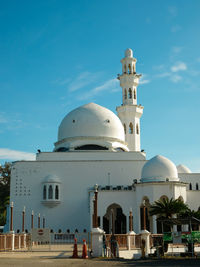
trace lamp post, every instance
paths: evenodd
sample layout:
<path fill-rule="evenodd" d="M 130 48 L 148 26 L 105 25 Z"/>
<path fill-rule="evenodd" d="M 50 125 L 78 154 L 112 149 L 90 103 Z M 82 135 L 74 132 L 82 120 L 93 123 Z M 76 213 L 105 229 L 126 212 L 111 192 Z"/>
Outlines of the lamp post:
<path fill-rule="evenodd" d="M 34 211 L 32 209 L 31 218 L 31 229 L 35 228 L 34 227 Z"/>
<path fill-rule="evenodd" d="M 93 201 L 93 228 L 97 228 L 98 226 L 98 187 L 97 183 L 94 187 L 95 189 Z"/>
<path fill-rule="evenodd" d="M 133 230 L 133 218 L 132 209 L 130 209 L 129 216 L 129 231 L 132 232 Z"/>
<path fill-rule="evenodd" d="M 144 226 L 144 230 L 146 230 L 146 210 L 145 203 L 146 205 L 145 200 L 143 200 L 143 218 L 144 216 L 143 220 Z"/>
<path fill-rule="evenodd" d="M 25 223 L 25 205 L 22 212 L 22 233 L 24 233 Z"/>
<path fill-rule="evenodd" d="M 40 212 L 38 215 L 38 228 L 40 228 Z"/>
<path fill-rule="evenodd" d="M 13 202 L 11 202 L 10 207 L 10 232 L 13 232 L 13 206 L 14 208 Z"/>
<path fill-rule="evenodd" d="M 43 214 L 43 228 L 45 228 L 45 216 Z"/>

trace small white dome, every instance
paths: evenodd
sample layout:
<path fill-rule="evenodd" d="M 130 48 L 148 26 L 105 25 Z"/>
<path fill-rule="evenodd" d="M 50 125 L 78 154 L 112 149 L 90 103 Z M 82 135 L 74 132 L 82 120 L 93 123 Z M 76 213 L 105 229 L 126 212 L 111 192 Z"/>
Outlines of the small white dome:
<path fill-rule="evenodd" d="M 191 170 L 187 167 L 184 165 L 181 164 L 177 166 L 177 169 L 178 173 L 191 173 Z"/>
<path fill-rule="evenodd" d="M 162 155 L 157 155 L 151 159 L 143 166 L 142 171 L 141 182 L 145 183 L 146 182 L 155 182 L 174 181 L 179 181 L 177 170 L 177 169 L 174 163 L 165 157 L 161 156 Z"/>
<path fill-rule="evenodd" d="M 57 150 L 62 144 L 68 144 L 68 147 L 75 146 L 75 140 L 77 144 L 80 139 L 81 145 L 94 144 L 106 144 L 106 142 L 116 143 L 117 142 L 122 144 L 122 148 L 125 143 L 125 139 L 124 128 L 120 120 L 113 112 L 106 108 L 101 106 L 94 103 L 90 103 L 75 109 L 65 116 L 61 123 L 59 127 L 58 136 L 58 141 L 55 145 Z"/>
<path fill-rule="evenodd" d="M 132 49 L 128 48 L 129 49 L 126 49 L 125 53 L 125 57 L 133 57 L 133 53 Z"/>
<path fill-rule="evenodd" d="M 43 183 L 60 183 L 60 179 L 55 175 L 49 174 L 51 175 L 48 175 L 44 178 Z"/>

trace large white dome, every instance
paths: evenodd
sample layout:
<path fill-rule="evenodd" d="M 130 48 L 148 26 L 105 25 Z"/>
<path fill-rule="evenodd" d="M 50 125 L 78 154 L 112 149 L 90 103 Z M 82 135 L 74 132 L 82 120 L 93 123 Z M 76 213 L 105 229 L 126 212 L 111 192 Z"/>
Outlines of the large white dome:
<path fill-rule="evenodd" d="M 155 182 L 174 181 L 179 181 L 177 169 L 174 163 L 167 158 L 160 155 L 157 155 L 151 159 L 143 166 L 142 171 L 141 182 Z"/>
<path fill-rule="evenodd" d="M 125 138 L 124 129 L 122 124 L 120 120 L 113 112 L 108 109 L 94 103 L 90 103 L 75 109 L 65 116 L 61 123 L 59 127 L 58 136 L 58 142 L 55 144 L 56 148 L 60 147 L 64 144 L 70 146 L 75 140 L 76 144 L 74 142 L 73 146 L 80 145 L 94 144 L 101 145 L 107 141 L 118 142 L 122 142 L 125 146 Z M 83 142 L 78 144 L 77 142 L 78 140 Z M 96 142 L 99 140 L 101 142 Z"/>
<path fill-rule="evenodd" d="M 191 170 L 186 166 L 181 164 L 177 166 L 177 169 L 178 173 L 191 173 Z"/>

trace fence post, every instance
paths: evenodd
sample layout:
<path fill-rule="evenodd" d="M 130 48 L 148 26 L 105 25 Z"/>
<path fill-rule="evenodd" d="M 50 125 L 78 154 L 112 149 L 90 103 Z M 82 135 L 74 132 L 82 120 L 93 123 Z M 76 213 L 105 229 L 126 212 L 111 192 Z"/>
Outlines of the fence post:
<path fill-rule="evenodd" d="M 24 248 L 26 248 L 26 233 L 23 234 L 24 242 Z"/>
<path fill-rule="evenodd" d="M 14 232 L 12 233 L 11 234 L 11 250 L 14 251 L 15 247 L 15 236 Z"/>
<path fill-rule="evenodd" d="M 145 257 L 149 257 L 148 256 L 150 253 L 150 232 L 146 230 L 142 230 L 141 233 L 141 239 L 145 244 L 144 251 Z"/>
<path fill-rule="evenodd" d="M 4 238 L 4 250 L 6 250 L 7 242 L 7 235 L 5 233 Z"/>
<path fill-rule="evenodd" d="M 134 245 L 135 247 L 135 237 L 136 233 L 133 231 L 131 231 L 127 233 L 127 249 L 130 250 L 131 250 L 131 237 L 133 237 L 134 239 Z"/>
<path fill-rule="evenodd" d="M 91 240 L 92 244 L 93 256 L 96 257 L 102 256 L 103 244 L 103 236 L 105 233 L 104 231 L 99 228 L 92 228 L 92 236 Z"/>

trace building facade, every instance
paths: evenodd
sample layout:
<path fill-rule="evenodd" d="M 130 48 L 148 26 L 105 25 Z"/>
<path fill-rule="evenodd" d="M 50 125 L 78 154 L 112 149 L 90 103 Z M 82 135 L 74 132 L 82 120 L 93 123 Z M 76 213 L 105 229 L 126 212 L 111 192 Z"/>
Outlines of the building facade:
<path fill-rule="evenodd" d="M 148 209 L 153 202 L 164 197 L 173 198 L 180 198 L 193 209 L 198 209 L 200 201 L 199 187 L 200 179 L 200 173 L 192 173 L 188 168 L 182 165 L 176 166 L 168 159 L 160 155 L 146 161 L 146 153 L 140 149 L 140 119 L 143 113 L 143 107 L 137 104 L 137 88 L 141 74 L 136 74 L 136 60 L 131 49 L 126 49 L 125 56 L 121 61 L 122 65 L 122 74 L 118 76 L 122 90 L 122 105 L 117 107 L 117 116 L 111 111 L 94 103 L 89 103 L 74 110 L 65 116 L 58 129 L 58 138 L 52 152 L 37 152 L 35 161 L 19 161 L 13 163 L 11 174 L 11 200 L 14 204 L 14 231 L 21 231 L 21 217 L 22 211 L 26 206 L 26 216 L 25 227 L 29 232 L 34 222 L 34 227 L 38 227 L 38 216 L 41 222 L 45 222 L 45 226 L 56 232 L 77 232 L 90 231 L 92 227 L 93 204 L 94 192 L 98 190 L 98 225 L 108 233 L 127 233 L 130 229 L 129 221 L 130 211 L 133 217 L 133 230 L 138 234 L 144 226 L 144 210 L 146 219 L 146 228 L 153 233 L 157 233 L 156 217 L 149 216 Z M 33 214 L 33 222 L 31 219 Z"/>

